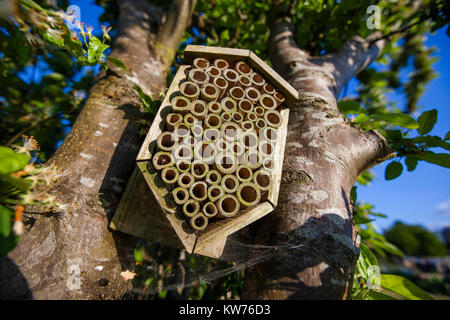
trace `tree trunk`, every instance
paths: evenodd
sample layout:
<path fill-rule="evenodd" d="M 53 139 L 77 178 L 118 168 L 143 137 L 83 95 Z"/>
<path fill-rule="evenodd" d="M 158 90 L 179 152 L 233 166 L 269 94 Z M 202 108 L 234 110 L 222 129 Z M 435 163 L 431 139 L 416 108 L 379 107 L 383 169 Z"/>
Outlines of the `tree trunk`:
<path fill-rule="evenodd" d="M 269 247 L 266 260 L 246 270 L 242 299 L 344 299 L 350 296 L 354 268 L 359 252 L 359 240 L 352 222 L 353 205 L 350 199 L 350 192 L 358 175 L 386 157 L 392 157 L 392 151 L 384 138 L 374 131 L 365 132 L 349 124 L 338 110 L 336 100 L 340 91 L 353 76 L 368 65 L 382 49 L 383 43 L 368 46 L 370 39 L 353 38 L 340 52 L 322 57 L 309 57 L 307 53 L 297 48 L 294 42 L 289 19 L 284 17 L 278 20 L 272 28 L 270 55 L 274 66 L 300 93 L 300 101 L 291 107 L 279 200 L 276 210 L 258 222 L 255 230 L 255 243 Z"/>
<path fill-rule="evenodd" d="M 133 240 L 119 233 L 113 233 L 108 228 L 108 222 L 118 203 L 122 192 L 135 165 L 135 160 L 142 140 L 138 133 L 142 114 L 139 108 L 140 99 L 132 87 L 137 84 L 148 94 L 152 94 L 156 99 L 166 85 L 166 75 L 194 7 L 195 1 L 175 0 L 167 13 L 145 1 L 132 0 L 119 2 L 120 12 L 117 28 L 118 32 L 111 55 L 121 59 L 128 68 L 126 72 L 116 69 L 101 74 L 90 91 L 88 98 L 70 133 L 49 162 L 69 172 L 52 191 L 62 205 L 60 212 L 27 215 L 32 221 L 15 249 L 6 257 L 0 260 L 0 298 L 66 299 L 89 299 L 120 298 L 130 285 L 130 281 L 126 281 L 120 276 L 121 271 L 133 268 Z"/>

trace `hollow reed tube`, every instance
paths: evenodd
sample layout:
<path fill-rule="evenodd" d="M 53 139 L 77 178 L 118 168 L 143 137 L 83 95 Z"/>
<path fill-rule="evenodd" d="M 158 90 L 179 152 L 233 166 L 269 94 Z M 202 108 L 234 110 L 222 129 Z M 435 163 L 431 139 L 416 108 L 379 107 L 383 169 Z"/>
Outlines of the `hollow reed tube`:
<path fill-rule="evenodd" d="M 236 196 L 235 196 L 231 194 L 227 194 L 217 200 L 216 202 L 216 206 L 218 210 L 218 213 L 216 217 L 221 218 L 229 218 L 235 216 L 239 211 L 240 207 L 240 203 Z"/>
<path fill-rule="evenodd" d="M 255 184 L 251 182 L 245 182 L 240 185 L 239 186 L 236 192 L 236 195 L 239 200 L 239 201 L 243 207 L 250 207 L 255 205 L 259 203 L 261 199 L 261 192 L 258 186 Z"/>
<path fill-rule="evenodd" d="M 197 231 L 201 231 L 205 229 L 208 225 L 208 219 L 202 212 L 198 213 L 194 216 L 189 219 L 190 224 L 193 229 Z"/>

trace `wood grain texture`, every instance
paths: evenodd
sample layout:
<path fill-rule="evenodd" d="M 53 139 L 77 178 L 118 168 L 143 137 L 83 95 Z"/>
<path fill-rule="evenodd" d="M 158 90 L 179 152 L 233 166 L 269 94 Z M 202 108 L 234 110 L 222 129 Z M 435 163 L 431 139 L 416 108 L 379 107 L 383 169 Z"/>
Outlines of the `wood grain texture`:
<path fill-rule="evenodd" d="M 277 131 L 278 137 L 274 154 L 274 166 L 272 178 L 272 186 L 269 191 L 268 197 L 268 201 L 275 207 L 277 206 L 280 186 L 283 166 L 284 155 L 286 143 L 287 131 L 289 116 L 289 109 L 286 108 L 281 110 L 281 114 L 282 122 L 280 126 Z"/>

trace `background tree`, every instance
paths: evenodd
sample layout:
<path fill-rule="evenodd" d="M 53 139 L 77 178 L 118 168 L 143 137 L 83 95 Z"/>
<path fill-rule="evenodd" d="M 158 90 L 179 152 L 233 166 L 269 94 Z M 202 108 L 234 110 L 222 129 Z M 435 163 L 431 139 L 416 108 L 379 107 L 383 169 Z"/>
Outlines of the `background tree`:
<path fill-rule="evenodd" d="M 114 44 L 108 64 L 104 59 L 108 49 L 108 31 L 102 42 L 86 28 L 76 40 L 47 1 L 40 1 L 41 8 L 31 1 L 23 0 L 17 2 L 9 1 L 11 10 L 2 20 L 2 80 L 12 84 L 2 89 L 2 144 L 12 144 L 24 133 L 35 135 L 42 145 L 42 161 L 54 152 L 57 141 L 65 134 L 64 125 L 73 127 L 48 162 L 67 172 L 50 191 L 58 202 L 58 210 L 41 209 L 27 210 L 25 216 L 33 221 L 14 250 L 0 261 L 0 294 L 19 297 L 50 298 L 119 298 L 130 285 L 120 277 L 120 271 L 132 267 L 126 263 L 133 242 L 124 235 L 109 232 L 107 224 L 116 207 L 133 167 L 136 154 L 149 119 L 146 113 L 166 86 L 166 76 L 174 57 L 176 69 L 184 48 L 176 51 L 180 42 L 186 40 L 192 43 L 248 48 L 266 60 L 301 94 L 291 111 L 279 205 L 274 212 L 247 229 L 247 244 L 271 249 L 263 251 L 251 251 L 248 255 L 263 255 L 263 262 L 247 268 L 242 296 L 246 298 L 327 298 L 340 299 L 350 297 L 360 240 L 353 216 L 356 197 L 355 181 L 365 183 L 372 178 L 365 171 L 385 159 L 393 159 L 386 170 L 386 180 L 400 176 L 404 164 L 411 172 L 421 160 L 450 168 L 450 155 L 432 148 L 450 149 L 450 133 L 443 137 L 428 135 L 437 120 L 437 110 L 427 110 L 416 120 L 408 114 L 417 109 L 417 102 L 426 83 L 434 76 L 430 51 L 423 43 L 423 34 L 443 27 L 449 22 L 449 4 L 445 1 L 354 1 L 199 1 L 194 12 L 194 2 L 177 0 L 169 7 L 162 1 L 96 1 L 107 9 L 101 19 L 114 27 Z M 36 82 L 33 76 L 26 83 L 18 76 L 25 66 L 44 61 L 50 75 Z M 78 263 L 82 272 L 82 288 L 77 291 L 68 291 L 64 284 L 71 278 L 66 268 L 74 263 Z M 87 92 L 93 76 L 81 73 L 80 66 L 91 66 L 99 63 L 103 68 L 84 101 L 77 101 L 77 91 Z M 380 30 L 369 30 L 367 8 L 374 2 L 382 14 Z M 355 76 L 359 79 L 358 97 L 339 99 L 349 80 Z M 407 103 L 398 107 L 386 98 L 391 88 L 403 88 Z M 413 68 L 409 80 L 402 83 L 399 74 L 407 68 Z M 363 209 L 355 215 L 364 224 L 370 210 Z M 105 278 L 99 280 L 95 268 L 101 264 Z M 367 245 L 375 249 L 381 238 L 373 238 Z M 369 235 L 372 230 L 368 227 L 359 233 Z M 191 28 L 186 29 L 193 11 Z M 396 250 L 385 245 L 384 250 Z M 134 88 L 142 89 L 140 96 Z M 376 59 L 377 65 L 368 67 Z"/>

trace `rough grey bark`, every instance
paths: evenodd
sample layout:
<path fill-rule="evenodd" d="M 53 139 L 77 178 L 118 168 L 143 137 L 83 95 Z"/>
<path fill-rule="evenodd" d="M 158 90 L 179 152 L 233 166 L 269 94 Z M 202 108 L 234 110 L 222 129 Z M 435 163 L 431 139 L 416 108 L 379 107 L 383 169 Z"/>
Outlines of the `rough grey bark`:
<path fill-rule="evenodd" d="M 349 124 L 338 110 L 336 100 L 341 90 L 352 76 L 364 68 L 381 52 L 383 42 L 369 46 L 370 39 L 354 38 L 340 52 L 321 57 L 311 57 L 295 45 L 289 18 L 283 17 L 273 24 L 270 45 L 270 56 L 275 68 L 300 94 L 300 100 L 291 108 L 279 200 L 276 210 L 258 222 L 254 230 L 256 243 L 274 248 L 265 261 L 246 270 L 242 299 L 344 299 L 350 296 L 354 265 L 359 253 L 359 241 L 352 221 L 353 205 L 350 199 L 350 192 L 358 175 L 378 162 L 393 156 L 393 152 L 384 138 L 374 131 L 365 132 Z"/>
<path fill-rule="evenodd" d="M 139 109 L 139 98 L 132 86 L 137 84 L 148 94 L 158 95 L 166 86 L 166 74 L 174 55 L 159 51 L 160 43 L 164 43 L 169 51 L 174 53 L 189 22 L 195 1 L 176 0 L 167 13 L 145 1 L 119 1 L 120 13 L 117 27 L 118 33 L 111 55 L 121 59 L 129 70 L 125 72 L 113 68 L 113 72 L 102 73 L 90 91 L 88 98 L 70 133 L 49 162 L 69 172 L 52 191 L 63 206 L 62 212 L 33 214 L 27 216 L 34 221 L 27 229 L 16 248 L 6 258 L 0 259 L 0 298 L 65 299 L 87 299 L 120 298 L 130 285 L 130 281 L 124 281 L 120 275 L 121 271 L 132 269 L 132 239 L 108 229 L 108 222 L 117 205 L 123 190 L 135 164 L 135 160 L 141 141 L 138 131 L 142 115 Z M 76 290 L 77 278 L 74 274 L 80 270 L 80 288 Z"/>

